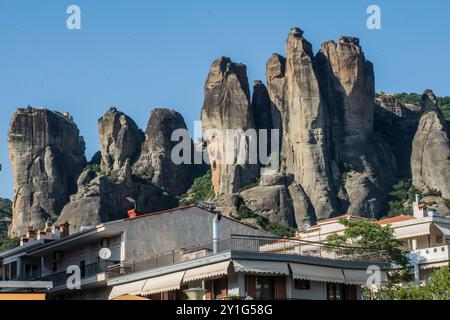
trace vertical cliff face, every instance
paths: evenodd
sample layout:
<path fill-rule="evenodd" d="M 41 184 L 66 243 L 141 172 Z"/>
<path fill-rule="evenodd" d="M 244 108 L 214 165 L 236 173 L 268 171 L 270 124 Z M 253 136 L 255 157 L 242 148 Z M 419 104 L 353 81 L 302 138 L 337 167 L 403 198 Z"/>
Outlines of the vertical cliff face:
<path fill-rule="evenodd" d="M 132 119 L 112 106 L 98 121 L 99 125 L 100 149 L 102 156 L 101 166 L 105 171 L 118 170 L 123 167 L 127 159 L 134 161 L 139 154 L 140 148 L 143 141 L 143 134 Z"/>
<path fill-rule="evenodd" d="M 214 190 L 217 195 L 235 192 L 241 187 L 249 183 L 258 176 L 259 170 L 257 165 L 248 164 L 248 160 L 237 164 L 238 155 L 246 155 L 248 148 L 248 143 L 236 143 L 234 146 L 227 142 L 227 130 L 240 129 L 244 131 L 255 128 L 251 106 L 248 82 L 245 65 L 232 62 L 228 57 L 221 57 L 213 62 L 205 86 L 205 97 L 201 115 L 202 125 L 204 132 L 204 137 L 208 146 L 208 153 L 211 164 L 212 174 L 212 181 Z M 234 140 L 238 142 L 245 141 L 242 134 L 238 133 Z"/>
<path fill-rule="evenodd" d="M 11 122 L 8 137 L 10 156 L 13 170 L 14 184 L 13 220 L 9 230 L 10 235 L 19 236 L 28 226 L 41 227 L 47 220 L 56 218 L 60 213 L 63 207 L 69 200 L 69 196 L 76 191 L 76 180 L 86 162 L 84 154 L 85 145 L 77 127 L 70 116 L 43 109 L 26 108 L 28 109 L 19 109 L 15 112 Z"/>
<path fill-rule="evenodd" d="M 335 192 L 332 182 L 327 149 L 327 111 L 321 95 L 320 88 L 314 65 L 314 59 L 311 44 L 304 39 L 302 30 L 294 28 L 290 33 L 286 42 L 286 56 L 284 70 L 284 83 L 279 86 L 268 83 L 275 101 L 281 97 L 282 105 L 280 110 L 283 131 L 282 152 L 286 173 L 293 175 L 295 181 L 299 183 L 312 204 L 317 218 L 326 218 L 334 214 L 337 206 Z M 271 70 L 267 70 L 267 78 L 273 78 Z M 282 93 L 272 90 L 277 87 L 282 88 Z M 281 74 L 275 78 L 275 82 L 282 80 Z"/>
<path fill-rule="evenodd" d="M 324 43 L 316 57 L 324 94 L 329 111 L 331 160 L 340 168 L 341 177 L 345 173 L 345 181 L 342 181 L 345 195 L 341 197 L 344 202 L 348 202 L 347 212 L 354 215 L 375 216 L 382 211 L 388 193 L 394 181 L 396 166 L 395 160 L 389 147 L 378 134 L 373 131 L 374 98 L 374 79 L 372 63 L 365 59 L 357 38 L 347 37 L 341 37 L 338 43 L 330 41 Z"/>
<path fill-rule="evenodd" d="M 191 163 L 175 163 L 172 157 L 172 150 L 182 141 L 172 141 L 172 135 L 176 130 L 180 129 L 187 133 L 187 126 L 182 116 L 178 112 L 169 109 L 157 108 L 152 111 L 150 119 L 148 123 L 145 135 L 146 136 L 140 157 L 133 166 L 133 173 L 141 176 L 145 176 L 157 185 L 164 187 L 172 194 L 179 195 L 185 192 L 192 184 L 194 175 L 195 177 L 196 168 L 193 164 L 193 144 L 190 137 L 185 137 L 187 141 L 184 141 L 192 154 L 181 154 Z M 181 152 L 177 152 L 178 157 Z"/>
<path fill-rule="evenodd" d="M 411 162 L 411 167 L 413 184 L 421 190 L 426 191 L 432 189 L 441 191 L 443 198 L 450 199 L 450 145 L 448 131 L 445 120 L 437 105 L 437 99 L 431 90 L 426 90 L 422 97 L 422 113 L 419 122 L 418 128 L 413 140 Z"/>

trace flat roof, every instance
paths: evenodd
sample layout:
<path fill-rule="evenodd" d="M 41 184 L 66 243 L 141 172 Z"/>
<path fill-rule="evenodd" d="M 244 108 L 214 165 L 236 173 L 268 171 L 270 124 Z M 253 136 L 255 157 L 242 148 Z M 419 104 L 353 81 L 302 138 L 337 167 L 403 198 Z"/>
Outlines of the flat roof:
<path fill-rule="evenodd" d="M 217 254 L 188 261 L 161 267 L 138 272 L 126 275 L 115 277 L 107 280 L 107 285 L 110 286 L 122 284 L 159 276 L 189 269 L 195 268 L 229 260 L 231 261 L 234 259 L 239 260 L 268 261 L 277 262 L 296 263 L 319 266 L 355 270 L 365 270 L 375 263 L 367 263 L 337 260 L 308 256 L 303 256 L 286 254 L 268 253 L 259 253 L 235 251 L 226 251 Z M 379 266 L 381 270 L 389 270 L 388 264 L 374 264 Z"/>

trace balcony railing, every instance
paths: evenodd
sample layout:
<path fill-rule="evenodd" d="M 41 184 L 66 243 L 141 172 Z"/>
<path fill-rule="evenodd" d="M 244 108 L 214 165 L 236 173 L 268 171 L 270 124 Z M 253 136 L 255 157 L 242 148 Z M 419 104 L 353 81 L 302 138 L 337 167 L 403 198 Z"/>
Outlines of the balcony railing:
<path fill-rule="evenodd" d="M 96 263 L 85 265 L 84 267 L 80 267 L 81 279 L 83 279 L 98 275 L 107 271 L 109 266 L 115 265 L 119 262 L 117 261 L 104 260 Z M 66 283 L 68 278 L 71 274 L 64 271 L 55 273 L 39 278 L 39 280 L 44 281 L 53 281 L 53 287 L 64 284 Z"/>
<path fill-rule="evenodd" d="M 429 263 L 446 261 L 450 260 L 449 245 L 445 245 L 443 246 L 439 246 L 420 249 L 414 250 L 409 253 L 409 259 L 416 259 L 418 263 Z"/>
<path fill-rule="evenodd" d="M 284 239 L 268 237 L 244 236 L 233 235 L 228 239 L 218 241 L 218 252 L 232 251 L 245 252 L 275 254 L 280 254 L 315 257 L 334 260 L 358 262 L 378 264 L 384 264 L 389 262 L 389 253 L 384 250 L 380 250 L 346 246 L 335 246 L 322 243 L 291 239 Z M 171 251 L 163 254 L 134 261 L 126 261 L 109 267 L 107 273 L 107 278 L 112 278 L 124 275 L 145 271 L 213 255 L 214 242 L 209 242 L 205 244 L 194 248 Z"/>

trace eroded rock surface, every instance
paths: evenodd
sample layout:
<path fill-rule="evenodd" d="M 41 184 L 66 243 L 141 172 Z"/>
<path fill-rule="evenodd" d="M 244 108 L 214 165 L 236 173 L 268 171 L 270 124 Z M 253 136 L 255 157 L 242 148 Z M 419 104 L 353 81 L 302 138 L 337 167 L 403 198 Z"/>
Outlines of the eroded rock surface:
<path fill-rule="evenodd" d="M 36 228 L 42 227 L 48 219 L 55 219 L 60 213 L 63 207 L 69 200 L 69 196 L 77 190 L 77 178 L 86 162 L 84 154 L 85 145 L 77 127 L 70 115 L 43 109 L 29 108 L 19 109 L 15 112 L 11 121 L 8 136 L 8 140 L 14 180 L 13 219 L 8 232 L 12 236 L 19 236 L 30 226 Z"/>
<path fill-rule="evenodd" d="M 190 154 L 185 154 L 176 146 L 180 144 L 181 140 L 172 141 L 172 134 L 178 129 L 181 135 L 183 132 L 188 134 L 187 127 L 183 118 L 179 113 L 173 110 L 160 108 L 153 109 L 148 123 L 145 135 L 145 141 L 143 145 L 141 155 L 133 167 L 134 174 L 147 177 L 155 184 L 166 188 L 170 193 L 178 195 L 183 193 L 191 186 L 196 173 L 201 165 L 195 166 L 193 162 L 193 144 L 190 136 L 183 135 L 183 143 L 187 144 L 186 150 L 190 150 Z M 172 159 L 172 151 L 176 152 L 177 160 Z M 184 157 L 186 163 L 176 163 Z M 177 133 L 176 139 L 181 139 Z"/>
<path fill-rule="evenodd" d="M 430 190 L 437 190 L 441 192 L 443 198 L 450 199 L 450 145 L 447 126 L 442 113 L 437 106 L 437 100 L 434 94 L 431 90 L 426 90 L 422 97 L 422 112 L 417 131 L 414 137 L 412 149 L 411 161 L 412 179 L 414 185 L 421 190 L 427 191 Z"/>
<path fill-rule="evenodd" d="M 242 187 L 253 181 L 259 174 L 259 165 L 251 164 L 246 160 L 249 155 L 247 138 L 243 134 L 247 129 L 255 129 L 255 124 L 251 106 L 248 80 L 245 65 L 232 62 L 228 57 L 221 57 L 213 62 L 204 88 L 205 96 L 201 114 L 202 125 L 204 132 L 204 137 L 208 146 L 208 151 L 212 173 L 212 181 L 215 193 L 218 195 L 236 192 Z M 242 133 L 236 131 L 235 144 L 227 143 L 227 130 L 236 130 L 242 130 Z M 243 161 L 238 161 L 239 157 L 243 157 Z"/>

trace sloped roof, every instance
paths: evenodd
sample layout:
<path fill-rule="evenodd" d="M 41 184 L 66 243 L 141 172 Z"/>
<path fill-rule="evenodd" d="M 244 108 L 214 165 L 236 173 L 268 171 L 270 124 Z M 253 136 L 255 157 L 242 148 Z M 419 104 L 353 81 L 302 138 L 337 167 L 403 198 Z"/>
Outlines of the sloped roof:
<path fill-rule="evenodd" d="M 375 222 L 375 223 L 380 225 L 391 224 L 396 222 L 405 221 L 413 219 L 413 217 L 408 215 L 399 215 L 401 216 L 397 216 L 383 219 Z"/>

